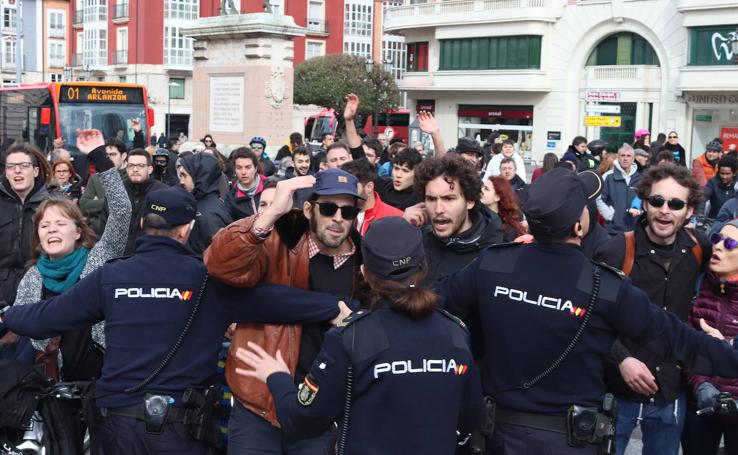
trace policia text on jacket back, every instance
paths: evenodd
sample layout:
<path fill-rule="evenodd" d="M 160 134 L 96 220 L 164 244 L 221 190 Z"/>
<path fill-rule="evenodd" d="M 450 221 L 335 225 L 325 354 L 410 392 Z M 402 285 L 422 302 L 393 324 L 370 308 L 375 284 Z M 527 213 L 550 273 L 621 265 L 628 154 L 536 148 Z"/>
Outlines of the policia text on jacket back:
<path fill-rule="evenodd" d="M 36 304 L 10 308 L 1 318 L 10 330 L 26 336 L 45 338 L 105 320 L 106 342 L 107 348 L 101 377 L 96 384 L 96 403 L 101 413 L 100 438 L 105 455 L 123 455 L 160 453 L 205 454 L 206 444 L 196 439 L 204 436 L 188 404 L 203 405 L 214 392 L 207 384 L 214 371 L 223 333 L 231 322 L 307 323 L 331 320 L 338 315 L 337 299 L 332 296 L 273 285 L 264 285 L 249 289 L 235 289 L 213 280 L 204 280 L 205 268 L 201 259 L 185 246 L 196 214 L 194 197 L 182 188 L 174 187 L 151 192 L 147 197 L 143 223 L 146 235 L 138 239 L 135 256 L 110 262 L 89 275 L 64 294 Z"/>
<path fill-rule="evenodd" d="M 278 418 L 284 432 L 292 438 L 309 438 L 322 433 L 339 420 L 336 454 L 367 455 L 449 455 L 454 453 L 457 425 L 468 430 L 481 424 L 482 398 L 478 375 L 469 346 L 469 334 L 459 320 L 443 311 L 436 311 L 437 296 L 419 285 L 427 269 L 420 230 L 400 217 L 386 217 L 372 223 L 362 243 L 362 272 L 371 288 L 370 311 L 363 310 L 350 316 L 342 325 L 327 332 L 323 345 L 311 369 L 297 390 L 282 359 L 276 359 L 254 343 L 249 344 L 249 351 L 240 347 L 237 355 L 249 368 L 237 368 L 236 372 L 266 382 L 274 399 Z"/>
<path fill-rule="evenodd" d="M 659 355 L 681 361 L 687 369 L 704 374 L 738 378 L 738 355 L 725 344 L 687 327 L 673 315 L 650 303 L 646 295 L 613 269 L 591 262 L 581 252 L 579 245 L 589 223 L 586 201 L 598 194 L 602 181 L 590 170 L 577 175 L 565 169 L 555 169 L 545 174 L 531 186 L 528 200 L 524 208 L 531 230 L 537 241 L 529 245 L 492 247 L 471 264 L 439 285 L 447 310 L 463 319 L 477 310 L 481 316 L 485 355 L 481 363 L 483 390 L 497 403 L 495 432 L 487 446 L 488 454 L 511 455 L 534 453 L 579 454 L 596 454 L 602 437 L 592 428 L 584 433 L 570 410 L 574 406 L 588 408 L 604 422 L 613 420 L 602 412 L 604 387 L 602 365 L 616 337 L 628 338 L 644 344 L 656 338 L 668 340 Z"/>

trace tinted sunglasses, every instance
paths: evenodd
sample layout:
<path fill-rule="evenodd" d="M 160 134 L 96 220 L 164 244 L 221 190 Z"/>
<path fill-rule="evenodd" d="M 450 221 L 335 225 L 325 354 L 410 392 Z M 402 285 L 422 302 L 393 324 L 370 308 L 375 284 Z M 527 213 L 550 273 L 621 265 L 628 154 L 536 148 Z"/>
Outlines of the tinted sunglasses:
<path fill-rule="evenodd" d="M 336 214 L 336 212 L 340 209 L 342 218 L 348 220 L 352 220 L 356 218 L 360 211 L 359 207 L 353 206 L 339 206 L 332 202 L 314 202 L 312 203 L 318 205 L 320 214 L 323 216 L 330 217 Z"/>
<path fill-rule="evenodd" d="M 738 245 L 738 240 L 729 237 L 725 237 L 718 233 L 713 233 L 710 238 L 712 244 L 716 245 L 723 241 L 725 249 L 729 251 L 735 249 Z"/>
<path fill-rule="evenodd" d="M 678 136 L 668 136 L 669 139 L 678 139 Z"/>
<path fill-rule="evenodd" d="M 661 208 L 666 202 L 669 209 L 675 211 L 683 209 L 686 205 L 686 202 L 680 199 L 673 199 L 667 200 L 661 196 L 650 196 L 647 200 L 650 205 L 656 208 Z"/>

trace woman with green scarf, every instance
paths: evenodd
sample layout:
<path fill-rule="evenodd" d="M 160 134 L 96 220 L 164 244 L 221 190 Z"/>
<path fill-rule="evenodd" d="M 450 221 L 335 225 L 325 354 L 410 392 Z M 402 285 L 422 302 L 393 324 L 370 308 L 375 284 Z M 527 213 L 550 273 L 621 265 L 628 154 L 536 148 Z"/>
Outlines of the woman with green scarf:
<path fill-rule="evenodd" d="M 97 243 L 95 234 L 87 224 L 77 204 L 66 198 L 50 198 L 40 204 L 34 216 L 34 236 L 32 240 L 33 255 L 32 264 L 19 285 L 15 305 L 33 304 L 62 293 L 109 260 L 122 255 L 126 244 L 131 212 L 131 205 L 119 173 L 107 156 L 102 134 L 96 130 L 79 131 L 77 146 L 82 153 L 88 154 L 88 163 L 95 167 L 104 188 L 110 216 L 107 221 L 104 232 Z M 33 348 L 46 354 L 47 375 L 67 381 L 87 381 L 99 377 L 105 344 L 104 333 L 104 323 L 83 330 L 66 333 L 52 340 L 32 340 Z"/>

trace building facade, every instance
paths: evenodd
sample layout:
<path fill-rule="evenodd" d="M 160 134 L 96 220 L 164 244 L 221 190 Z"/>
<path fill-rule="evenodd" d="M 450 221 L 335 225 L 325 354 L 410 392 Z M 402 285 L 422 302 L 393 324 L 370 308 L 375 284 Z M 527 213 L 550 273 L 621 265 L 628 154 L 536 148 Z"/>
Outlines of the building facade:
<path fill-rule="evenodd" d="M 738 2 L 717 0 L 463 0 L 428 2 L 410 0 L 385 12 L 384 31 L 405 35 L 407 69 L 399 87 L 407 92 L 410 111 L 432 110 L 438 118 L 445 143 L 452 146 L 461 135 L 483 139 L 496 129 L 515 141 L 520 154 L 539 162 L 547 151 L 562 155 L 575 135 L 606 139 L 613 150 L 624 142 L 632 142 L 636 128 L 649 128 L 653 133 L 678 131 L 681 145 L 695 157 L 704 151 L 705 144 L 717 136 L 738 138 L 738 65 L 734 65 L 729 41 L 738 27 Z"/>

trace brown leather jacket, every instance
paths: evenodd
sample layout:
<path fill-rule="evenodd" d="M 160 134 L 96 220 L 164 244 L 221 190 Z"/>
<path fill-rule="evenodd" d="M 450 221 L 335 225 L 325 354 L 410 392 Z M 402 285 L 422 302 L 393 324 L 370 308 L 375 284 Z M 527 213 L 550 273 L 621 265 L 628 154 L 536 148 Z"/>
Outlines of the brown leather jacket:
<path fill-rule="evenodd" d="M 308 221 L 300 211 L 294 210 L 278 220 L 272 233 L 265 240 L 255 236 L 251 230 L 255 216 L 242 219 L 222 229 L 214 236 L 211 244 L 204 254 L 205 263 L 210 275 L 230 285 L 238 287 L 252 287 L 259 283 L 281 284 L 308 290 L 309 258 L 308 246 L 309 226 Z M 235 396 L 243 406 L 266 419 L 275 426 L 279 427 L 273 400 L 266 385 L 255 379 L 240 376 L 235 373 L 236 367 L 250 369 L 235 357 L 237 347 L 246 347 L 248 341 L 255 342 L 273 356 L 280 351 L 293 376 L 298 360 L 302 327 L 297 325 L 239 324 L 233 336 L 226 364 L 226 375 L 227 381 Z"/>

